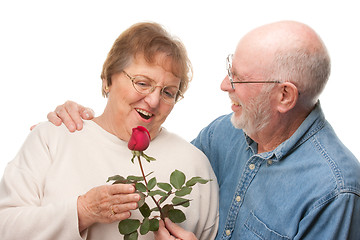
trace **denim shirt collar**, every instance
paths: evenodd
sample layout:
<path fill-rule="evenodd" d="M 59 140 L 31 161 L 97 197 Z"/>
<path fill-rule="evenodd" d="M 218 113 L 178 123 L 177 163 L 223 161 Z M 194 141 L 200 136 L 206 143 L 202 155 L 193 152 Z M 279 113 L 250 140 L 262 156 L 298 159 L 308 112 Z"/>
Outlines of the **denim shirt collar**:
<path fill-rule="evenodd" d="M 300 146 L 302 144 L 324 127 L 326 120 L 323 112 L 320 105 L 320 102 L 318 101 L 315 107 L 291 137 L 282 143 L 275 149 L 269 152 L 265 152 L 263 153 L 257 154 L 257 143 L 245 134 L 246 141 L 248 145 L 248 150 L 249 148 L 252 150 L 253 154 L 258 156 L 264 159 L 270 159 L 274 162 L 280 161 L 281 159 L 293 150 Z"/>

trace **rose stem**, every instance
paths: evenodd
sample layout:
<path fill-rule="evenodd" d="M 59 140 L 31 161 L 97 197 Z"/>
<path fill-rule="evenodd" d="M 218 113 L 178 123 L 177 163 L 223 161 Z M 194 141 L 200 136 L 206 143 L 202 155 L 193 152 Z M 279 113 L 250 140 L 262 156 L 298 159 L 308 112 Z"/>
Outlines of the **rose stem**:
<path fill-rule="evenodd" d="M 148 185 L 143 169 L 141 161 L 140 156 L 137 156 L 138 158 L 139 165 L 142 173 L 143 179 L 144 177 L 145 185 L 147 192 L 149 192 L 147 185 Z M 164 220 L 164 216 L 163 215 L 162 210 L 159 204 L 153 196 L 149 196 L 152 198 L 159 210 L 161 219 Z"/>

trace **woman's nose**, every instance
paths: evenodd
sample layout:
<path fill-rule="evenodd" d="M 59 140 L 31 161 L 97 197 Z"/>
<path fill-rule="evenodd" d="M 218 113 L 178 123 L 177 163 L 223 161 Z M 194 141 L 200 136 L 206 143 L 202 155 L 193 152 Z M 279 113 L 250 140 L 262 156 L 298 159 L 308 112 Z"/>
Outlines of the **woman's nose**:
<path fill-rule="evenodd" d="M 145 100 L 149 105 L 150 107 L 154 108 L 158 106 L 161 100 L 161 88 L 159 87 L 158 89 L 158 87 L 154 89 L 154 91 L 146 95 Z"/>

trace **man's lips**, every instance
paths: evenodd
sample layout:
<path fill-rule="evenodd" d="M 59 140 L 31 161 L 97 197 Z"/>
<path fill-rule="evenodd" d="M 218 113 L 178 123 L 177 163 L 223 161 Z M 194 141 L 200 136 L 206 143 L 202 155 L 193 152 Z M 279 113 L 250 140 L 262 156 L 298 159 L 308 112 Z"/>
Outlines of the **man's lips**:
<path fill-rule="evenodd" d="M 242 106 L 240 103 L 232 99 L 231 100 L 231 108 L 233 112 L 237 112 L 241 110 Z"/>

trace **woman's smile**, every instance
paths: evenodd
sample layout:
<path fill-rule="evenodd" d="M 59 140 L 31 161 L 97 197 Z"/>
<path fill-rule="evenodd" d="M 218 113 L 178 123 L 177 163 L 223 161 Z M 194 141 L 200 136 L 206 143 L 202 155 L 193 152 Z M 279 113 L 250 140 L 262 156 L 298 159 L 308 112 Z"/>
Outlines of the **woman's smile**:
<path fill-rule="evenodd" d="M 141 118 L 145 120 L 145 121 L 150 120 L 153 116 L 154 114 L 146 110 L 138 108 L 135 108 L 136 112 L 137 111 Z"/>

